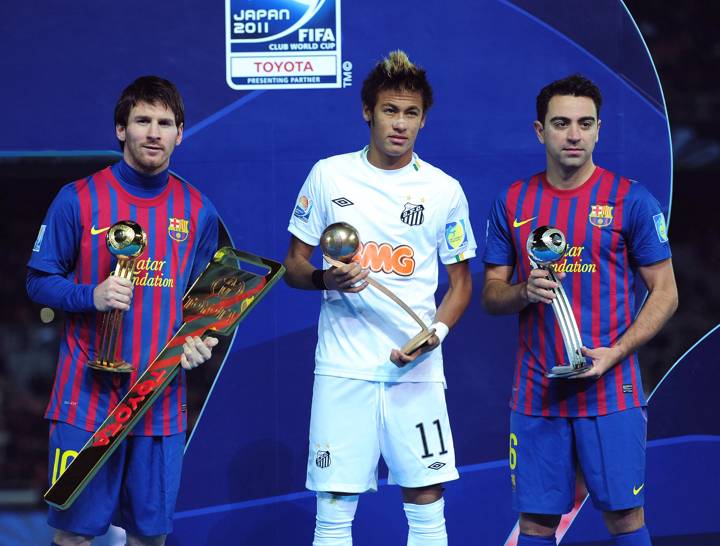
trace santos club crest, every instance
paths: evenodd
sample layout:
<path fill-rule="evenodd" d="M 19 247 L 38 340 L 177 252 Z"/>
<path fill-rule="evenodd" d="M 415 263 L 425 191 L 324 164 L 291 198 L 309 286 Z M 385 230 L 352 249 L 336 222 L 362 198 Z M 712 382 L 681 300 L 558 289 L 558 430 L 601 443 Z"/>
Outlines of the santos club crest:
<path fill-rule="evenodd" d="M 424 220 L 424 206 L 421 204 L 416 205 L 409 202 L 405 204 L 404 209 L 400 217 L 401 221 L 406 224 L 412 226 L 416 226 L 422 224 Z"/>

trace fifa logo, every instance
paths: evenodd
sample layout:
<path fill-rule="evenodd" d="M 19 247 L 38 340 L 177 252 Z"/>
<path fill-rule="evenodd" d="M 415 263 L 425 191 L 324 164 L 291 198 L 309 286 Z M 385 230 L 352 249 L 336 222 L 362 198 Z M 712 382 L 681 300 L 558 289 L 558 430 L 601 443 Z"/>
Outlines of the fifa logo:
<path fill-rule="evenodd" d="M 245 290 L 245 283 L 236 276 L 229 275 L 213 281 L 211 288 L 211 294 L 226 298 L 232 295 L 239 294 Z"/>
<path fill-rule="evenodd" d="M 313 88 L 342 87 L 345 82 L 346 75 L 351 75 L 352 63 L 341 61 L 340 0 L 299 0 L 289 1 L 267 0 L 225 0 L 225 28 L 221 35 L 225 34 L 226 56 L 226 80 L 232 89 Z"/>

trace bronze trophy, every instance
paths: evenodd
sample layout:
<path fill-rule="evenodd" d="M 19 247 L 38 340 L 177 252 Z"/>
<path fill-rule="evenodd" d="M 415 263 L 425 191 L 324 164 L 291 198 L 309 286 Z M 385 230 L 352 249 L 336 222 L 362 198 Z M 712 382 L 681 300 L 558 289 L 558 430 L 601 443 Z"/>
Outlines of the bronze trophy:
<path fill-rule="evenodd" d="M 353 226 L 344 222 L 338 222 L 327 226 L 320 236 L 320 244 L 325 260 L 331 265 L 338 267 L 350 263 L 359 250 L 360 242 L 359 234 Z M 405 354 L 411 354 L 428 341 L 435 333 L 435 328 L 429 328 L 419 316 L 404 302 L 390 290 L 369 275 L 366 280 L 373 287 L 379 290 L 401 307 L 404 311 L 408 313 L 421 329 L 419 333 L 409 340 L 400 350 Z"/>
<path fill-rule="evenodd" d="M 132 282 L 134 275 L 134 268 L 137 257 L 141 254 L 145 247 L 147 242 L 146 234 L 138 224 L 129 220 L 124 220 L 116 223 L 110 227 L 106 235 L 106 245 L 110 253 L 117 258 L 117 264 L 113 275 L 128 279 Z M 123 318 L 123 310 L 113 309 L 104 313 L 101 326 L 100 343 L 97 351 L 95 360 L 88 362 L 88 366 L 94 369 L 113 372 L 126 373 L 133 371 L 133 365 L 122 360 L 118 353 L 117 340 L 121 329 Z"/>

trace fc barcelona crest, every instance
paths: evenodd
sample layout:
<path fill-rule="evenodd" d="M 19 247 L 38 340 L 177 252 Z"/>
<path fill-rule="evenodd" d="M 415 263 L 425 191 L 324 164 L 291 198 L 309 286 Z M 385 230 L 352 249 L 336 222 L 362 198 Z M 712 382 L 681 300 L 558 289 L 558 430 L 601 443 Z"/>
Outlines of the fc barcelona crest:
<path fill-rule="evenodd" d="M 406 224 L 412 226 L 416 226 L 422 224 L 424 220 L 424 206 L 421 204 L 416 205 L 409 202 L 405 204 L 403 212 L 401 214 L 401 221 Z"/>
<path fill-rule="evenodd" d="M 181 218 L 176 218 L 172 217 L 169 219 L 168 232 L 169 236 L 176 242 L 182 242 L 186 240 L 189 235 L 189 221 L 185 219 Z"/>
<path fill-rule="evenodd" d="M 592 225 L 602 228 L 611 224 L 613 219 L 613 206 L 596 204 L 590 206 L 589 220 Z"/>

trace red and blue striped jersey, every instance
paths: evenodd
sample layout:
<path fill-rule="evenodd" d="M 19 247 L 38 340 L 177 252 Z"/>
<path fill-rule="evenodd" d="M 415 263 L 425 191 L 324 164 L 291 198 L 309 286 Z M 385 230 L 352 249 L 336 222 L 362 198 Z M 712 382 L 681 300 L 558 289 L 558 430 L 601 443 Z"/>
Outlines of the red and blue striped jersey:
<path fill-rule="evenodd" d="M 60 348 L 56 374 L 50 400 L 45 415 L 48 419 L 66 422 L 89 431 L 96 430 L 138 377 L 163 348 L 182 323 L 182 299 L 186 291 L 204 269 L 217 247 L 218 222 L 215 207 L 195 187 L 165 172 L 157 191 L 142 191 L 138 185 L 139 175 L 123 162 L 65 186 L 56 197 L 48 211 L 28 266 L 45 273 L 64 276 L 78 285 L 98 285 L 115 269 L 116 260 L 106 248 L 105 235 L 108 227 L 120 220 L 136 221 L 147 234 L 147 246 L 136 261 L 133 298 L 130 310 L 124 313 L 118 342 L 120 356 L 136 368 L 132 373 L 122 374 L 93 370 L 86 364 L 95 358 L 100 342 L 102 312 L 68 312 Z M 164 436 L 184 431 L 186 427 L 185 398 L 185 376 L 182 370 L 135 427 L 131 434 Z"/>
<path fill-rule="evenodd" d="M 531 231 L 540 226 L 547 225 L 559 228 L 565 234 L 569 247 L 568 253 L 556 266 L 556 270 L 567 272 L 563 285 L 577 321 L 583 343 L 586 347 L 611 347 L 623 334 L 634 320 L 637 268 L 671 258 L 663 213 L 656 199 L 640 184 L 597 167 L 589 179 L 576 189 L 560 190 L 550 185 L 543 173 L 515 182 L 496 199 L 489 215 L 484 263 L 514 266 L 516 282 L 525 282 L 531 269 L 525 243 Z M 519 314 L 519 341 L 510 407 L 515 411 L 530 415 L 574 417 L 600 415 L 646 405 L 636 353 L 630 355 L 597 380 L 547 379 L 544 374 L 552 366 L 567 363 L 561 334 L 551 306 L 543 304 L 529 304 Z"/>

